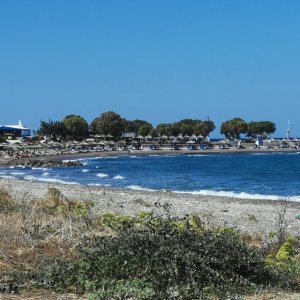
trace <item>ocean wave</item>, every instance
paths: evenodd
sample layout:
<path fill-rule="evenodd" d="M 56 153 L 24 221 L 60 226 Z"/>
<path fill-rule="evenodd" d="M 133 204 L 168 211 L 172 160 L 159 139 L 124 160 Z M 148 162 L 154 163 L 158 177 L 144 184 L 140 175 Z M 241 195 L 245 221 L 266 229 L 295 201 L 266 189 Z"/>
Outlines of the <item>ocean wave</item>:
<path fill-rule="evenodd" d="M 145 191 L 152 191 L 150 192 L 156 191 L 156 190 L 148 188 L 145 188 L 138 185 L 129 185 L 131 186 L 127 186 L 126 188 L 134 190 Z"/>
<path fill-rule="evenodd" d="M 37 167 L 33 167 L 30 169 L 35 170 L 42 170 L 46 171 L 47 170 L 52 170 L 48 168 Z"/>
<path fill-rule="evenodd" d="M 12 172 L 11 175 L 24 175 L 27 173 L 23 172 Z"/>
<path fill-rule="evenodd" d="M 300 201 L 300 195 L 298 196 L 291 196 L 287 197 L 275 195 L 274 195 L 252 194 L 243 192 L 239 193 L 237 193 L 230 191 L 224 191 L 204 190 L 201 190 L 197 191 L 173 191 L 173 193 L 180 194 L 188 194 L 197 195 L 210 196 L 214 196 L 232 198 L 246 199 L 267 200 L 283 200 Z"/>
<path fill-rule="evenodd" d="M 49 174 L 50 173 L 46 172 L 41 175 L 43 176 L 48 176 Z"/>
<path fill-rule="evenodd" d="M 113 177 L 113 179 L 118 180 L 126 179 L 125 178 L 125 177 L 120 175 L 116 175 L 118 176 Z"/>
<path fill-rule="evenodd" d="M 87 159 L 88 158 L 79 158 L 77 159 L 68 159 L 62 160 L 63 163 L 72 162 L 77 162 L 77 161 L 81 162 L 82 165 L 86 165 L 88 164 Z"/>
<path fill-rule="evenodd" d="M 189 154 L 188 157 L 205 157 L 210 156 L 212 155 L 206 154 Z"/>
<path fill-rule="evenodd" d="M 102 178 L 107 178 L 110 176 L 107 174 L 103 173 L 99 173 L 95 176 Z"/>
<path fill-rule="evenodd" d="M 290 152 L 286 154 L 290 155 L 299 155 L 300 153 L 300 152 Z"/>
<path fill-rule="evenodd" d="M 70 182 L 62 180 L 51 178 L 44 178 L 32 176 L 26 176 L 25 175 L 24 180 L 33 181 L 47 182 L 56 183 L 66 184 L 75 185 L 79 185 L 79 183 L 77 182 Z"/>
<path fill-rule="evenodd" d="M 87 186 L 91 186 L 102 187 L 111 187 L 111 185 L 109 184 L 104 184 L 94 183 L 91 183 L 87 184 Z"/>
<path fill-rule="evenodd" d="M 96 157 L 92 157 L 85 160 L 91 161 L 96 160 L 114 159 L 118 159 L 120 157 L 118 156 L 98 156 Z"/>
<path fill-rule="evenodd" d="M 0 175 L 1 178 L 6 179 L 16 179 L 16 177 L 7 175 Z"/>
<path fill-rule="evenodd" d="M 83 169 L 82 172 L 85 173 L 90 171 L 87 169 Z"/>
<path fill-rule="evenodd" d="M 13 169 L 15 168 L 15 166 L 11 166 L 8 168 Z"/>

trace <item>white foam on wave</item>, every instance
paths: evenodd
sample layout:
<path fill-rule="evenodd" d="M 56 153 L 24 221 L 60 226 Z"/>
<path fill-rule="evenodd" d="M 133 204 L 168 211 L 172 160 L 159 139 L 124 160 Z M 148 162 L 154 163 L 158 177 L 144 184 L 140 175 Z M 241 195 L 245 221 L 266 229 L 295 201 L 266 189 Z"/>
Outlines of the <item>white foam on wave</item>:
<path fill-rule="evenodd" d="M 116 175 L 118 176 L 113 177 L 113 179 L 118 180 L 126 179 L 125 178 L 125 177 L 120 175 Z"/>
<path fill-rule="evenodd" d="M 11 175 L 23 175 L 27 173 L 24 172 L 12 172 Z"/>
<path fill-rule="evenodd" d="M 48 168 L 37 167 L 33 167 L 30 169 L 35 170 L 42 170 L 46 171 L 47 170 L 52 170 Z"/>
<path fill-rule="evenodd" d="M 94 183 L 90 183 L 86 185 L 89 186 L 98 186 L 105 187 L 109 187 L 112 185 L 108 184 L 104 184 Z"/>
<path fill-rule="evenodd" d="M 82 172 L 85 173 L 90 171 L 87 169 L 83 169 Z"/>
<path fill-rule="evenodd" d="M 274 195 L 252 194 L 243 192 L 239 193 L 237 193 L 230 191 L 223 191 L 205 190 L 202 190 L 198 191 L 173 191 L 173 193 L 182 194 L 202 195 L 205 196 L 215 196 L 233 198 L 246 199 L 267 200 L 285 200 L 285 199 L 293 201 L 300 201 L 300 196 L 293 196 L 287 197 L 275 195 Z"/>
<path fill-rule="evenodd" d="M 1 178 L 6 179 L 16 179 L 16 177 L 7 175 L 0 175 Z"/>
<path fill-rule="evenodd" d="M 134 190 L 145 191 L 152 191 L 150 192 L 156 191 L 156 190 L 148 188 L 146 188 L 136 185 L 129 185 L 131 186 L 127 186 L 126 188 Z"/>
<path fill-rule="evenodd" d="M 110 176 L 107 174 L 103 173 L 99 173 L 95 176 L 102 178 L 107 178 Z"/>
<path fill-rule="evenodd" d="M 49 174 L 50 173 L 46 172 L 41 175 L 43 176 L 48 176 Z"/>
<path fill-rule="evenodd" d="M 70 162 L 77 162 L 77 161 L 81 162 L 82 165 L 87 165 L 88 163 L 86 158 L 80 158 L 78 159 L 69 159 L 63 160 L 61 161 L 65 163 Z"/>
<path fill-rule="evenodd" d="M 13 169 L 15 168 L 15 166 L 11 166 L 8 168 Z"/>
<path fill-rule="evenodd" d="M 188 157 L 205 157 L 210 156 L 212 155 L 204 154 L 189 154 Z"/>
<path fill-rule="evenodd" d="M 57 183 L 66 184 L 75 185 L 79 185 L 79 183 L 75 182 L 70 182 L 62 180 L 51 178 L 46 178 L 31 176 L 25 176 L 24 179 L 30 181 L 37 181 L 46 182 Z"/>

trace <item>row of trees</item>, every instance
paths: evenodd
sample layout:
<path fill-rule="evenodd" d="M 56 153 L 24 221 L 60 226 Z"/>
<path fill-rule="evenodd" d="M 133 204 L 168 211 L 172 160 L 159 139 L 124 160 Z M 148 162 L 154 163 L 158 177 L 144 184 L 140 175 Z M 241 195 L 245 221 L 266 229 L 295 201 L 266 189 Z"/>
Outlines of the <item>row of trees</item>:
<path fill-rule="evenodd" d="M 258 136 L 266 137 L 268 135 L 272 134 L 276 131 L 276 127 L 275 123 L 268 121 L 251 122 L 247 123 L 247 122 L 240 118 L 234 118 L 234 119 L 227 121 L 223 122 L 221 126 L 220 133 L 226 135 L 224 136 L 228 139 L 239 139 L 241 134 L 245 134 L 249 137 L 253 137 L 254 138 Z"/>
<path fill-rule="evenodd" d="M 77 115 L 68 115 L 61 121 L 41 121 L 40 127 L 37 133 L 43 135 L 56 139 L 75 139 L 88 137 L 90 134 L 95 135 L 111 135 L 116 138 L 120 138 L 124 132 L 133 132 L 137 135 L 145 136 L 150 135 L 153 137 L 162 136 L 178 136 L 179 134 L 191 136 L 193 135 L 207 137 L 215 128 L 214 122 L 210 120 L 205 121 L 189 119 L 184 119 L 178 122 L 172 123 L 160 123 L 155 129 L 149 122 L 142 120 L 127 120 L 114 112 L 110 111 L 103 113 L 92 121 L 90 126 L 85 119 Z M 258 135 L 266 135 L 274 133 L 276 129 L 276 125 L 271 121 L 252 122 L 248 123 L 239 117 L 222 123 L 220 132 L 230 139 L 238 139 L 242 133 L 255 138 Z"/>

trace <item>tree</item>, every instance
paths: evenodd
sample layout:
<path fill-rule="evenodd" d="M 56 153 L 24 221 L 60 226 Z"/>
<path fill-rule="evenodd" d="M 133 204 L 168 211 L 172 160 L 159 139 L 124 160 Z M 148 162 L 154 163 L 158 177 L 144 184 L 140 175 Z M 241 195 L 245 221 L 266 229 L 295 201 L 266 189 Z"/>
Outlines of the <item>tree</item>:
<path fill-rule="evenodd" d="M 142 126 L 147 126 L 144 128 L 151 128 L 150 130 L 152 129 L 152 125 L 148 122 L 143 120 L 139 120 L 138 119 L 131 121 L 127 121 L 127 123 L 125 129 L 126 131 L 131 132 L 135 132 L 133 133 L 138 134 L 139 131 Z"/>
<path fill-rule="evenodd" d="M 267 135 L 272 134 L 276 131 L 276 127 L 275 123 L 268 121 L 259 121 L 257 122 L 252 122 L 248 123 L 248 130 L 247 135 L 252 137 L 263 136 Z"/>
<path fill-rule="evenodd" d="M 240 134 L 244 134 L 247 133 L 248 129 L 248 124 L 243 119 L 239 118 L 234 118 L 234 119 L 227 121 L 223 122 L 221 125 L 220 133 L 225 135 L 226 138 L 231 139 L 238 139 L 240 138 Z"/>
<path fill-rule="evenodd" d="M 88 124 L 85 119 L 80 116 L 76 115 L 69 115 L 64 118 L 63 122 L 67 131 L 67 134 L 74 139 L 76 139 L 80 137 L 87 137 L 88 135 Z"/>
<path fill-rule="evenodd" d="M 90 126 L 93 132 L 97 134 L 105 134 L 105 135 L 109 134 L 117 138 L 121 137 L 121 135 L 124 130 L 126 126 L 126 120 L 122 118 L 121 117 L 120 115 L 114 112 L 110 111 L 102 113 L 98 118 L 97 118 L 93 120 Z"/>
<path fill-rule="evenodd" d="M 200 135 L 204 137 L 210 136 L 208 135 L 215 129 L 215 125 L 213 121 L 208 120 L 206 121 L 201 121 L 196 124 L 194 128 L 194 132 L 196 135 Z"/>
<path fill-rule="evenodd" d="M 42 121 L 41 120 L 40 127 L 37 131 L 37 134 L 45 136 L 48 138 L 56 140 L 60 140 L 65 138 L 67 134 L 67 131 L 65 126 L 63 122 L 59 121 L 50 121 L 52 120 L 48 121 L 50 122 Z"/>
<path fill-rule="evenodd" d="M 184 135 L 188 135 L 190 136 L 194 134 L 194 128 L 196 120 L 188 119 L 183 119 L 177 123 L 180 129 L 180 133 Z"/>
<path fill-rule="evenodd" d="M 149 132 L 149 136 L 150 134 L 153 138 L 158 136 L 158 133 L 156 129 L 154 128 Z"/>
<path fill-rule="evenodd" d="M 156 128 L 157 132 L 158 135 L 163 136 L 163 135 L 170 136 L 171 134 L 171 124 L 167 123 L 161 123 L 159 124 L 158 124 Z"/>
<path fill-rule="evenodd" d="M 141 135 L 145 137 L 145 136 L 149 135 L 149 134 L 153 128 L 152 125 L 148 124 L 143 124 L 145 125 L 140 126 L 138 130 L 138 135 Z"/>

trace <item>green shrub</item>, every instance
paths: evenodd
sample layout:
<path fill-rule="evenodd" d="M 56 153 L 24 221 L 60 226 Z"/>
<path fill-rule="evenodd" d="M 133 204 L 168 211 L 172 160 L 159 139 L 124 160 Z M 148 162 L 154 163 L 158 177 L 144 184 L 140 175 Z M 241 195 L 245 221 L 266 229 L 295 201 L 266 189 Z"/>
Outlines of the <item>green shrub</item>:
<path fill-rule="evenodd" d="M 265 258 L 258 249 L 248 247 L 236 232 L 231 229 L 222 228 L 218 230 L 205 229 L 199 219 L 194 216 L 185 220 L 168 220 L 148 214 L 143 213 L 136 217 L 129 219 L 106 213 L 101 219 L 101 224 L 108 224 L 118 230 L 114 236 L 95 236 L 84 239 L 79 248 L 79 260 L 74 263 L 58 263 L 44 271 L 43 280 L 43 285 L 52 288 L 71 289 L 91 293 L 91 299 L 127 299 L 127 297 L 134 299 L 185 299 L 204 298 L 209 295 L 214 295 L 221 298 L 238 293 L 246 293 L 254 290 L 258 285 L 276 285 L 278 280 L 275 266 L 269 266 L 265 264 Z"/>

